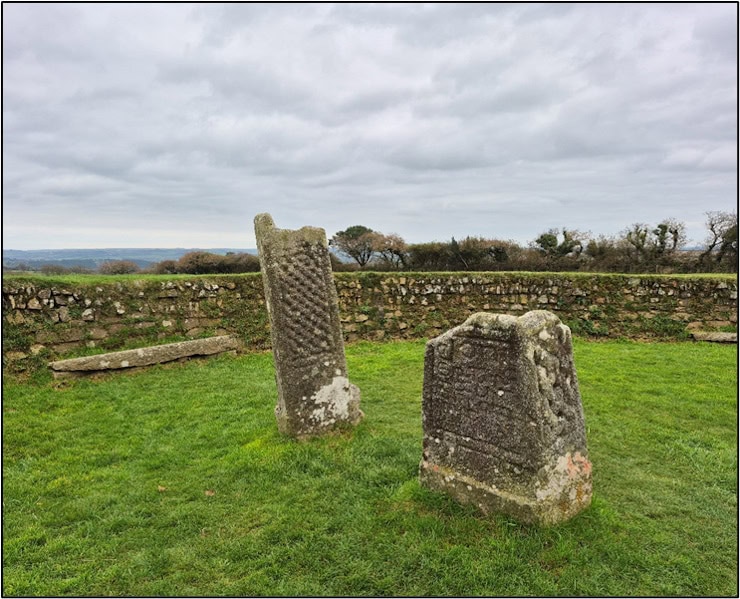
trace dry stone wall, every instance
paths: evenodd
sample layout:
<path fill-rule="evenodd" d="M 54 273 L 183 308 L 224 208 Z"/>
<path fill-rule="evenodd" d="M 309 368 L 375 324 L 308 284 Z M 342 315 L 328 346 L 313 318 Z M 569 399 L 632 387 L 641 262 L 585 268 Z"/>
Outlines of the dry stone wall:
<path fill-rule="evenodd" d="M 471 314 L 482 310 L 519 316 L 528 310 L 545 309 L 553 312 L 578 335 L 613 337 L 686 337 L 687 331 L 737 326 L 737 280 L 728 278 L 692 278 L 653 276 L 486 273 L 448 274 L 427 273 L 399 276 L 366 273 L 358 275 L 335 275 L 339 287 L 340 311 L 347 339 L 395 337 L 407 338 L 434 337 L 464 321 Z"/>
<path fill-rule="evenodd" d="M 3 364 L 24 361 L 38 356 L 51 359 L 131 348 L 217 335 L 226 335 L 238 331 L 238 337 L 251 348 L 268 348 L 269 332 L 260 275 L 247 276 L 199 277 L 163 279 L 132 279 L 92 284 L 60 282 L 45 278 L 3 279 Z"/>
<path fill-rule="evenodd" d="M 465 321 L 469 315 L 482 310 L 519 316 L 529 310 L 546 309 L 555 313 L 578 336 L 653 338 L 688 338 L 692 330 L 719 330 L 737 325 L 737 279 L 726 277 L 697 277 L 488 273 L 367 273 L 335 273 L 342 329 L 346 341 L 365 340 L 432 338 Z M 3 281 L 3 362 L 22 368 L 38 356 L 46 360 L 223 334 L 236 334 L 247 349 L 268 349 L 271 341 L 260 273 L 237 275 L 115 279 L 110 282 L 72 283 L 45 277 L 25 278 L 6 277 Z"/>

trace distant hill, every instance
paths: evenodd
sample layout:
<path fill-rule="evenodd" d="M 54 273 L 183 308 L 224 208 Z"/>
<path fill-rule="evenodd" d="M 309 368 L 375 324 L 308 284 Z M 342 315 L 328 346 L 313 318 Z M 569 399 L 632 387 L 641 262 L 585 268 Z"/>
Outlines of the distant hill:
<path fill-rule="evenodd" d="M 197 251 L 203 251 L 223 255 L 230 253 L 244 253 L 257 254 L 256 248 L 241 249 L 237 248 L 102 248 L 98 249 L 59 249 L 25 250 L 2 249 L 2 264 L 4 268 L 15 268 L 22 263 L 31 269 L 37 269 L 44 265 L 56 265 L 66 267 L 82 267 L 94 270 L 105 262 L 113 260 L 128 260 L 134 262 L 142 269 L 164 260 L 176 260 L 188 252 Z"/>

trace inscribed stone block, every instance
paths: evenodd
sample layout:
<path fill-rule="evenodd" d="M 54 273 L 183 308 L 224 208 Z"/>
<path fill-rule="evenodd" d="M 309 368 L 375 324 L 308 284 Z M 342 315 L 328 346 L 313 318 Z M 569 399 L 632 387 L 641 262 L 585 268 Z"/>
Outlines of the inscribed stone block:
<path fill-rule="evenodd" d="M 420 467 L 420 483 L 430 488 L 446 492 L 461 502 L 474 504 L 485 512 L 500 512 L 527 523 L 553 524 L 568 519 L 588 506 L 591 500 L 591 464 L 588 459 L 583 412 L 573 358 L 570 329 L 549 311 L 535 310 L 518 317 L 487 313 L 475 313 L 463 324 L 428 342 L 425 357 L 423 400 L 423 456 Z"/>

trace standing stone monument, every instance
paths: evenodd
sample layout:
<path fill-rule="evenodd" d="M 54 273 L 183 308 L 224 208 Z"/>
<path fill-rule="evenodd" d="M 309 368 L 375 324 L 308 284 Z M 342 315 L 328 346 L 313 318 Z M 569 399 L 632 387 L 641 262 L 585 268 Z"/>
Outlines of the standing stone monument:
<path fill-rule="evenodd" d="M 270 215 L 265 213 L 255 216 L 254 223 L 269 318 L 279 400 L 275 409 L 279 431 L 298 438 L 321 434 L 343 424 L 355 425 L 363 416 L 359 407 L 360 395 L 359 388 L 348 381 L 336 288 L 334 284 L 325 232 L 322 228 L 304 227 L 298 230 L 277 229 Z"/>
<path fill-rule="evenodd" d="M 573 357 L 570 330 L 552 312 L 536 310 L 519 317 L 481 312 L 471 316 L 461 325 L 428 342 L 425 357 L 423 396 L 423 455 L 420 467 L 421 485 L 446 492 L 462 503 L 474 504 L 485 512 L 501 512 L 525 523 L 554 524 L 568 519 L 590 505 L 592 492 L 591 467 L 588 457 L 583 413 Z"/>

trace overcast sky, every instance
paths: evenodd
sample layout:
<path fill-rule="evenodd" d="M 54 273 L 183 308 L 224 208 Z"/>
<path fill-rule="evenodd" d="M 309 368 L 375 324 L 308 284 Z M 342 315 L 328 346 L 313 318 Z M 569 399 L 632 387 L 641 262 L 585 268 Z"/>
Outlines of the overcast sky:
<path fill-rule="evenodd" d="M 267 210 L 280 228 L 323 226 L 329 236 L 356 223 L 415 242 L 474 235 L 527 242 L 553 226 L 614 235 L 634 222 L 656 223 L 670 216 L 686 223 L 690 239 L 703 241 L 706 210 L 735 210 L 737 195 L 737 4 L 469 4 L 289 5 L 221 4 L 3 4 L 3 247 L 17 249 L 107 247 L 255 247 L 252 217 Z"/>

